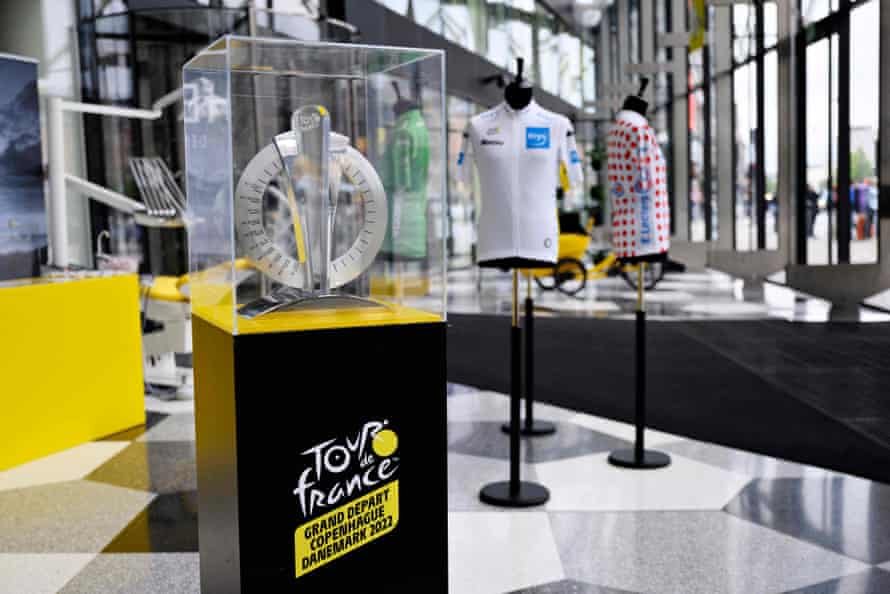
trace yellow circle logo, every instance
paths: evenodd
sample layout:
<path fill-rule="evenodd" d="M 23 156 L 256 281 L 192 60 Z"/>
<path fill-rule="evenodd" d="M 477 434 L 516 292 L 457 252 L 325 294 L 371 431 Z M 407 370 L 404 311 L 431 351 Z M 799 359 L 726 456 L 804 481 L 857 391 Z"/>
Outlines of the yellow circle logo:
<path fill-rule="evenodd" d="M 398 437 L 396 433 L 389 429 L 385 429 L 378 432 L 373 439 L 372 448 L 375 454 L 383 458 L 391 456 L 398 449 Z"/>

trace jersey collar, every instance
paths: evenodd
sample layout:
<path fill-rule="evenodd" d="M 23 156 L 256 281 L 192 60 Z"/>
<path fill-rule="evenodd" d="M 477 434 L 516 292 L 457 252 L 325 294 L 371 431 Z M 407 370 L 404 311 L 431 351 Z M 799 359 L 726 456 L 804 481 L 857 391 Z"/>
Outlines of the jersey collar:
<path fill-rule="evenodd" d="M 526 106 L 518 110 L 514 110 L 505 100 L 502 104 L 506 113 L 511 116 L 522 115 L 526 114 L 530 112 L 537 107 L 537 102 L 533 99 Z"/>

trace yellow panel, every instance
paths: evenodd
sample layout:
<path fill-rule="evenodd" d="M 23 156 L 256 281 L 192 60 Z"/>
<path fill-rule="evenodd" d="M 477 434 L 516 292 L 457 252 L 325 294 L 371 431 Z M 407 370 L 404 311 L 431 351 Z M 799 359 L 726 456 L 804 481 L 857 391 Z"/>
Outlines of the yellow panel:
<path fill-rule="evenodd" d="M 0 392 L 0 470 L 145 423 L 138 283 L 136 274 L 62 282 L 24 284 L 0 289 L 0 376 L 4 380 Z"/>
<path fill-rule="evenodd" d="M 366 307 L 331 309 L 311 309 L 269 313 L 250 320 L 239 316 L 237 322 L 238 334 L 254 334 L 359 327 L 439 322 L 443 319 L 435 314 L 407 307 L 386 304 L 381 307 Z M 233 308 L 228 305 L 195 307 L 192 314 L 230 333 L 234 333 L 233 324 Z"/>

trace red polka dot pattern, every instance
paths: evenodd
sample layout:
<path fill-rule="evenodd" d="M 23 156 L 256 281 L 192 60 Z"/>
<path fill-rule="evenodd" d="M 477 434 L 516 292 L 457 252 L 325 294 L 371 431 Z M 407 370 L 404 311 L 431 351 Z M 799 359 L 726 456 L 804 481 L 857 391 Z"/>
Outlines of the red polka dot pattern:
<path fill-rule="evenodd" d="M 667 252 L 669 248 L 670 213 L 666 181 L 667 171 L 662 152 L 650 127 L 632 114 L 621 113 L 609 131 L 607 141 L 607 165 L 612 213 L 612 239 L 613 251 L 620 257 L 634 257 Z"/>

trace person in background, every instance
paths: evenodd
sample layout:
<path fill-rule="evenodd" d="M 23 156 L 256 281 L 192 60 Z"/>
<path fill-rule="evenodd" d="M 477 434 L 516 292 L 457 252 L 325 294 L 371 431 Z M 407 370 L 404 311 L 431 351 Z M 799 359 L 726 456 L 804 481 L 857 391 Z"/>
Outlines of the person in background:
<path fill-rule="evenodd" d="M 818 210 L 819 195 L 811 184 L 807 185 L 805 200 L 806 198 L 806 227 L 807 237 L 810 238 L 814 237 L 814 225 Z"/>

